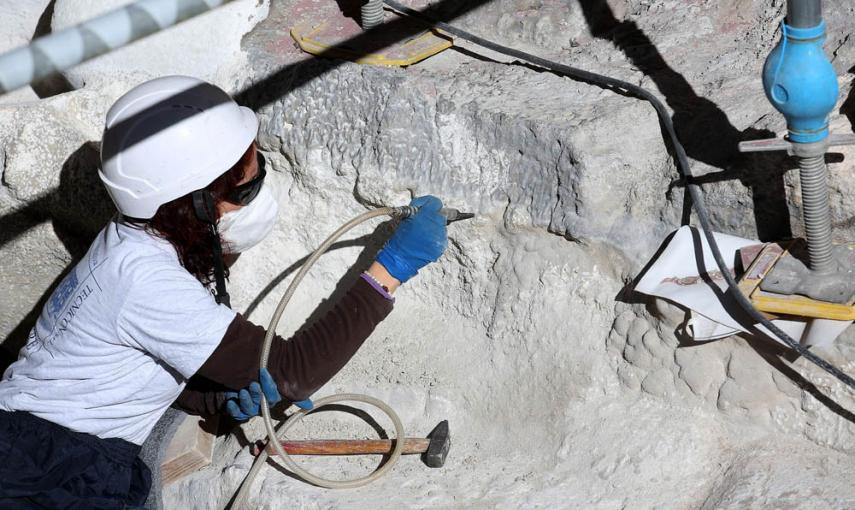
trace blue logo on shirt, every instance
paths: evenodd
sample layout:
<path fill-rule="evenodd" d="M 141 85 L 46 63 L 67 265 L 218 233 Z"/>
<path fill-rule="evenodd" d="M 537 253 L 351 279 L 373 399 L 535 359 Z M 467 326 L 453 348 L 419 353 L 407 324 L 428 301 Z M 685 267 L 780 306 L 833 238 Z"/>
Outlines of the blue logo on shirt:
<path fill-rule="evenodd" d="M 56 320 L 73 294 L 79 283 L 75 268 L 64 279 L 53 293 L 48 304 L 48 310 L 54 321 Z"/>

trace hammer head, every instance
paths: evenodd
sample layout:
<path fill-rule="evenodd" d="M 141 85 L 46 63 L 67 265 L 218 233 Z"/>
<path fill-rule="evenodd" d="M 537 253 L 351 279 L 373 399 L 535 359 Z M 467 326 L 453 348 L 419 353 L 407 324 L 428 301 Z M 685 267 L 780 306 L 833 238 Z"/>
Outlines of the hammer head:
<path fill-rule="evenodd" d="M 422 455 L 422 460 L 428 467 L 435 468 L 439 468 L 443 466 L 447 457 L 451 445 L 451 441 L 448 422 L 447 420 L 442 420 L 427 436 L 430 440 L 428 448 Z"/>

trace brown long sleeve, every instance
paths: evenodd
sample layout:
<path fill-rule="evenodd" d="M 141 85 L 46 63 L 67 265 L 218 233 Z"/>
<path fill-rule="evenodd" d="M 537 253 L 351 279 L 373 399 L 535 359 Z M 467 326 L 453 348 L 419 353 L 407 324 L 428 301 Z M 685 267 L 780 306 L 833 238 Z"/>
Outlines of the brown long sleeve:
<path fill-rule="evenodd" d="M 347 293 L 318 321 L 286 341 L 276 335 L 271 350 L 268 368 L 284 398 L 294 401 L 306 399 L 332 378 L 352 357 L 375 328 L 392 311 L 392 302 L 384 297 L 362 279 L 358 279 Z M 217 392 L 224 390 L 236 391 L 258 380 L 258 363 L 266 329 L 251 323 L 238 314 L 227 330 L 219 345 L 190 381 L 187 388 L 175 403 L 189 412 L 213 413 L 218 411 L 222 403 L 218 398 Z"/>
<path fill-rule="evenodd" d="M 182 392 L 172 405 L 190 414 L 203 415 L 211 415 L 218 414 L 222 409 L 224 398 L 223 391 L 229 391 L 229 389 L 218 384 L 201 377 L 193 375 L 190 379 Z"/>

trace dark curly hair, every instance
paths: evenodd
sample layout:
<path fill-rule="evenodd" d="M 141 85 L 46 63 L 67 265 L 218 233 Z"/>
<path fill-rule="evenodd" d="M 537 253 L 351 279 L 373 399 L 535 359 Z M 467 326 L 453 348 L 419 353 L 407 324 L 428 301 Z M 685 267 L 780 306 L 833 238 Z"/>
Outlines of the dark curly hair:
<path fill-rule="evenodd" d="M 215 256 L 212 249 L 211 232 L 209 225 L 197 218 L 192 201 L 191 193 L 161 205 L 155 215 L 150 220 L 139 220 L 127 218 L 126 221 L 146 230 L 150 234 L 169 241 L 177 252 L 181 265 L 204 285 L 208 285 L 214 281 Z M 205 188 L 212 194 L 215 204 L 219 204 L 231 190 L 235 188 L 246 175 L 249 168 L 253 153 L 256 149 L 254 142 L 234 165 Z M 228 277 L 228 268 L 225 275 Z"/>

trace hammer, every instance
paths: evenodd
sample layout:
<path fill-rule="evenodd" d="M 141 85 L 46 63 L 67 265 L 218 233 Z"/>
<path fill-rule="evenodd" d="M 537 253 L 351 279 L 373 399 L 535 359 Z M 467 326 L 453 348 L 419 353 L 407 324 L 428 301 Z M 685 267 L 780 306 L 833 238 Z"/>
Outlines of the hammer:
<path fill-rule="evenodd" d="M 391 453 L 394 446 L 394 441 L 390 439 L 368 440 L 350 440 L 327 439 L 323 440 L 285 440 L 280 443 L 285 452 L 291 455 L 369 455 L 373 454 L 386 455 Z M 451 443 L 448 421 L 443 419 L 425 438 L 404 438 L 402 454 L 421 454 L 421 459 L 428 467 L 439 468 L 444 465 Z M 251 452 L 254 456 L 259 455 L 264 445 L 260 440 L 252 445 Z M 268 445 L 267 450 L 268 455 L 275 456 L 276 452 L 272 446 Z"/>

